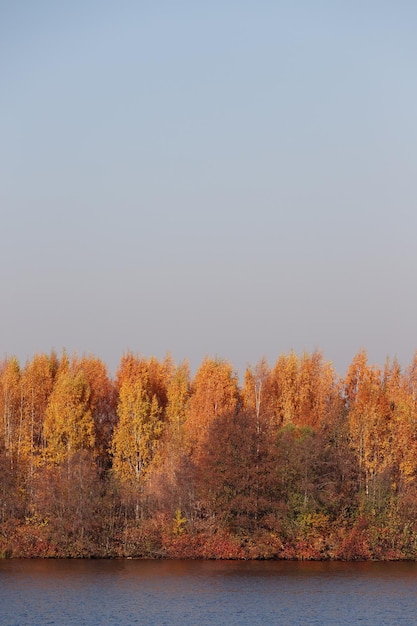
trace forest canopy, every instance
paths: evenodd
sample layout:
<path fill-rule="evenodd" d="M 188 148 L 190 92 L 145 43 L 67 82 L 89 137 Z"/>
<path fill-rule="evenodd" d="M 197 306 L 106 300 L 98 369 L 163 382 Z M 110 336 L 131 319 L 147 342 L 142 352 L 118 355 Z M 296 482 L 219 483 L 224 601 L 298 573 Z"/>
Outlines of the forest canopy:
<path fill-rule="evenodd" d="M 95 356 L 37 354 L 23 365 L 13 356 L 0 362 L 0 557 L 100 557 L 346 559 L 417 559 L 417 356 L 404 371 L 396 360 L 387 360 L 383 367 L 370 364 L 364 349 L 356 355 L 342 378 L 321 353 L 280 355 L 271 367 L 264 359 L 246 370 L 242 383 L 228 360 L 206 357 L 192 376 L 187 362 L 176 364 L 169 355 L 162 360 L 131 353 L 124 354 L 114 377 L 110 376 L 105 364 Z"/>

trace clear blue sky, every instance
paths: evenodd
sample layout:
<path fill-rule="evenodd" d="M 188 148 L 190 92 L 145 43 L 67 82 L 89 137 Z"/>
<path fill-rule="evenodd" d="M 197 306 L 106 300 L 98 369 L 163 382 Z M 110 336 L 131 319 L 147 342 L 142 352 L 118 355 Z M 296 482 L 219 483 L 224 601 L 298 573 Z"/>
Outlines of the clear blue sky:
<path fill-rule="evenodd" d="M 16 354 L 23 363 L 37 352 L 63 349 L 98 355 L 113 372 L 125 350 L 163 357 L 170 350 L 177 363 L 187 356 L 194 369 L 207 354 L 229 359 L 240 372 L 266 355 L 271 365 L 281 352 L 321 349 L 342 375 L 358 349 L 366 347 L 371 361 L 383 365 L 386 355 L 397 356 L 406 367 L 417 348 L 417 36 L 417 4 L 404 1 L 234 1 L 212 2 L 0 0 L 0 270 L 1 292 L 0 355 Z"/>

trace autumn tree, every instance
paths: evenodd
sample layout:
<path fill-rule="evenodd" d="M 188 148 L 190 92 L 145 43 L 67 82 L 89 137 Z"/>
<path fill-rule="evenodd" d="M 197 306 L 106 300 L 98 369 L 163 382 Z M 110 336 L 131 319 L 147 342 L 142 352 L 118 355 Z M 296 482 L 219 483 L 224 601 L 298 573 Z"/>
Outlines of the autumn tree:
<path fill-rule="evenodd" d="M 345 384 L 345 394 L 348 411 L 348 417 L 351 441 L 358 457 L 359 471 L 359 489 L 364 491 L 365 495 L 375 502 L 377 479 L 392 469 L 392 457 L 391 453 L 392 445 L 391 434 L 392 430 L 391 417 L 391 407 L 384 386 L 383 374 L 379 368 L 368 364 L 366 351 L 362 350 L 354 358 L 346 373 Z"/>
<path fill-rule="evenodd" d="M 172 432 L 179 435 L 185 422 L 187 415 L 187 408 L 191 393 L 190 384 L 190 372 L 188 362 L 185 362 L 176 367 L 168 383 L 167 390 L 166 422 L 171 426 Z"/>
<path fill-rule="evenodd" d="M 167 388 L 167 403 L 165 414 L 164 436 L 161 442 L 159 463 L 153 465 L 146 488 L 149 500 L 154 503 L 155 509 L 165 514 L 171 522 L 174 515 L 183 520 L 181 511 L 189 511 L 190 489 L 193 483 L 193 471 L 185 446 L 184 431 L 191 394 L 190 371 L 188 362 L 184 362 L 174 369 Z"/>
<path fill-rule="evenodd" d="M 114 430 L 111 447 L 114 475 L 123 488 L 124 500 L 127 506 L 133 505 L 136 521 L 143 513 L 143 489 L 145 480 L 148 476 L 150 465 L 155 459 L 163 431 L 164 411 L 167 401 L 167 382 L 171 366 L 170 359 L 160 364 L 155 358 L 147 359 L 130 354 L 123 356 L 116 378 L 116 382 L 118 390 L 117 423 Z"/>
<path fill-rule="evenodd" d="M 410 365 L 403 374 L 399 364 L 395 359 L 391 364 L 387 359 L 383 374 L 382 383 L 385 400 L 383 409 L 386 423 L 385 432 L 386 445 L 384 459 L 387 488 L 389 495 L 386 499 L 386 506 L 384 511 L 385 521 L 391 534 L 406 536 L 410 534 L 410 518 L 417 516 L 417 414 L 416 397 L 417 363 L 416 355 Z"/>
<path fill-rule="evenodd" d="M 21 420 L 22 402 L 20 383 L 21 372 L 19 363 L 16 357 L 4 360 L 0 367 L 0 409 L 2 417 L 1 424 L 2 430 L 0 438 L 6 454 L 12 467 L 16 458 L 19 446 L 19 427 Z"/>
<path fill-rule="evenodd" d="M 264 359 L 246 370 L 241 390 L 236 373 L 226 360 L 206 358 L 191 378 L 188 363 L 175 366 L 169 356 L 162 360 L 125 353 L 113 382 L 101 360 L 91 356 L 37 354 L 22 367 L 14 356 L 0 361 L 0 556 L 105 556 L 128 555 L 225 556 L 236 555 L 252 558 L 416 558 L 417 514 L 417 354 L 404 372 L 397 361 L 388 359 L 382 367 L 369 364 L 365 350 L 355 356 L 342 381 L 320 352 L 298 356 L 294 352 L 280 355 L 271 368 Z"/>
<path fill-rule="evenodd" d="M 245 428 L 241 434 L 247 444 L 250 442 L 253 447 L 250 457 L 252 461 L 251 473 L 252 481 L 253 518 L 257 523 L 265 510 L 265 495 L 268 490 L 268 479 L 270 468 L 270 464 L 273 458 L 273 446 L 276 434 L 276 430 L 273 418 L 273 409 L 275 400 L 273 382 L 271 371 L 264 358 L 253 369 L 248 367 L 245 373 L 242 392 L 243 408 L 242 414 L 246 420 L 250 419 L 250 426 Z"/>
<path fill-rule="evenodd" d="M 244 382 L 241 394 L 243 406 L 246 410 L 250 411 L 255 415 L 257 424 L 257 430 L 259 431 L 261 427 L 261 416 L 265 419 L 269 419 L 271 411 L 271 406 L 274 400 L 273 395 L 273 391 L 271 388 L 271 372 L 265 359 L 262 359 L 254 368 L 248 367 L 245 372 L 244 377 Z"/>
<path fill-rule="evenodd" d="M 28 361 L 22 371 L 21 382 L 22 406 L 22 418 L 19 435 L 19 456 L 29 461 L 31 472 L 34 466 L 39 460 L 45 443 L 43 433 L 43 426 L 50 395 L 52 391 L 56 372 L 58 368 L 58 359 L 54 352 L 50 355 L 38 354 Z"/>
<path fill-rule="evenodd" d="M 119 421 L 115 429 L 112 443 L 113 461 L 113 469 L 122 482 L 128 482 L 139 483 L 155 453 L 157 443 L 162 433 L 161 411 L 155 394 L 151 399 L 144 383 L 140 380 L 126 381 L 122 384 L 119 395 L 118 413 Z"/>
<path fill-rule="evenodd" d="M 166 510 L 169 514 L 182 509 L 187 499 L 186 492 L 189 485 L 189 473 L 190 469 L 188 456 L 184 447 L 184 426 L 187 416 L 188 406 L 191 396 L 189 362 L 184 362 L 174 369 L 167 388 L 167 404 L 165 414 L 165 429 L 161 452 L 161 458 L 158 467 L 154 467 L 149 487 L 153 496 L 158 502 L 158 506 Z"/>
<path fill-rule="evenodd" d="M 293 351 L 288 355 L 281 355 L 277 360 L 269 376 L 269 394 L 268 402 L 273 421 L 278 427 L 290 424 L 298 426 L 310 426 L 316 429 L 322 421 L 326 419 L 333 403 L 340 392 L 332 364 L 324 361 L 321 353 L 317 351 L 310 355 L 305 353 L 300 359 Z"/>
<path fill-rule="evenodd" d="M 299 409 L 296 421 L 297 425 L 311 427 L 317 429 L 328 417 L 339 398 L 340 390 L 332 364 L 323 360 L 323 356 L 321 352 L 315 351 L 311 355 L 304 353 L 300 361 L 299 374 Z"/>
<path fill-rule="evenodd" d="M 83 372 L 77 371 L 64 357 L 60 364 L 46 410 L 43 434 L 45 438 L 45 444 L 44 457 L 47 462 L 58 463 L 68 459 L 79 450 L 93 450 L 95 442 L 94 423 L 89 404 L 90 396 L 90 388 Z"/>
<path fill-rule="evenodd" d="M 161 408 L 164 412 L 168 401 L 167 394 L 168 385 L 174 370 L 174 366 L 171 358 L 168 354 L 161 362 L 154 357 L 146 358 L 129 352 L 122 356 L 118 370 L 116 374 L 116 389 L 120 391 L 122 384 L 127 380 L 137 380 L 141 379 L 145 384 L 149 397 L 155 396 Z"/>
<path fill-rule="evenodd" d="M 271 371 L 271 386 L 273 419 L 275 427 L 279 427 L 294 423 L 297 419 L 299 403 L 298 388 L 299 364 L 299 358 L 293 351 L 288 355 L 280 355 Z"/>
<path fill-rule="evenodd" d="M 218 359 L 206 358 L 197 371 L 192 382 L 192 393 L 188 407 L 187 421 L 185 425 L 186 439 L 191 452 L 196 458 L 204 445 L 211 422 L 222 415 L 231 414 L 237 409 L 239 401 L 238 379 L 231 366 L 228 362 Z"/>
<path fill-rule="evenodd" d="M 117 403 L 116 390 L 114 383 L 110 378 L 105 364 L 98 358 L 91 356 L 84 356 L 79 359 L 74 356 L 72 360 L 72 368 L 74 372 L 79 372 L 84 378 L 88 386 L 89 391 L 88 398 L 88 406 L 94 425 L 94 453 L 100 464 L 104 468 L 110 465 L 109 452 L 114 428 L 116 421 L 116 407 Z"/>

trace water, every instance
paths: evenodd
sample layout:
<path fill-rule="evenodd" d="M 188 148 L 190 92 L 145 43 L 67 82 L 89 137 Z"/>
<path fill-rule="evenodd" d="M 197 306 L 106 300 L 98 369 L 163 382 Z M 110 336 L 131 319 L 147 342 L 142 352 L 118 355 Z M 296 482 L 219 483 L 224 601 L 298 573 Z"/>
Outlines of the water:
<path fill-rule="evenodd" d="M 178 625 L 185 626 L 205 626 L 210 624 L 234 626 L 282 625 L 289 626 L 386 626 L 401 625 L 414 626 L 417 622 L 417 563 L 340 563 L 153 561 L 136 561 L 2 560 L 0 564 L 0 624 L 9 626 L 42 625 L 116 625 L 125 626 L 136 624 L 150 626 Z"/>

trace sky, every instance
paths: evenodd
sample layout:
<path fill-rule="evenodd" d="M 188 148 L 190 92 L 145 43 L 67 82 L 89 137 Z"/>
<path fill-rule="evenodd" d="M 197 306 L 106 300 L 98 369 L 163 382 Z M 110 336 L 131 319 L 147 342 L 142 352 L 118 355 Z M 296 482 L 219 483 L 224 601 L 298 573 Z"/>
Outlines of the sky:
<path fill-rule="evenodd" d="M 206 356 L 228 359 L 239 373 L 265 356 L 271 366 L 281 353 L 321 350 L 341 376 L 359 349 L 366 348 L 370 362 L 382 365 L 388 355 L 407 367 L 417 348 L 417 173 L 417 4 L 410 1 L 213 0 L 209 2 L 108 0 L 0 0 L 0 356 L 16 355 L 21 362 L 52 349 L 99 356 L 113 373 L 125 351 L 161 358 L 169 351 L 177 363 L 188 358 L 194 371 Z"/>

